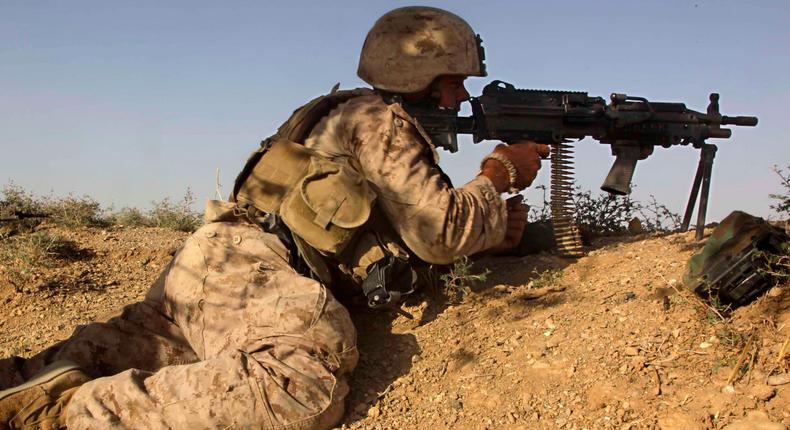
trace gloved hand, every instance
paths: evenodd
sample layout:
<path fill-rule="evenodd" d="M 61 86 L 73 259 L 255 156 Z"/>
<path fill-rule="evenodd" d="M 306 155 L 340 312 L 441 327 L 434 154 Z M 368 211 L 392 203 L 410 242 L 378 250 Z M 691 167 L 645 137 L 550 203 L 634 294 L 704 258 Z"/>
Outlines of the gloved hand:
<path fill-rule="evenodd" d="M 529 206 L 523 203 L 523 196 L 519 194 L 506 200 L 507 210 L 507 222 L 505 238 L 500 244 L 490 249 L 490 251 L 496 253 L 512 249 L 520 244 L 528 218 Z"/>
<path fill-rule="evenodd" d="M 549 145 L 539 144 L 529 141 L 524 141 L 508 145 L 502 144 L 497 145 L 492 153 L 483 160 L 480 174 L 489 178 L 494 185 L 497 191 L 501 193 L 512 189 L 521 190 L 527 187 L 534 181 L 541 164 L 540 160 L 548 157 L 550 152 Z M 511 167 L 507 166 L 508 161 Z"/>

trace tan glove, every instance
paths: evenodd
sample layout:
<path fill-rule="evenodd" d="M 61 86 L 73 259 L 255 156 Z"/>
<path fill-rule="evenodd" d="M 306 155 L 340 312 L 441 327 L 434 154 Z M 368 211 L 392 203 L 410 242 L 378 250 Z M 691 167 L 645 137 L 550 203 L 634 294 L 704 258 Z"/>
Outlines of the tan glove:
<path fill-rule="evenodd" d="M 497 145 L 492 153 L 484 158 L 481 164 L 481 170 L 480 174 L 489 178 L 499 193 L 507 191 L 516 192 L 527 187 L 534 181 L 541 164 L 540 159 L 549 157 L 550 149 L 548 145 L 535 143 L 530 141 L 525 141 L 508 145 L 502 144 Z"/>
<path fill-rule="evenodd" d="M 503 252 L 512 249 L 520 244 L 528 218 L 529 206 L 523 203 L 523 196 L 519 194 L 506 200 L 507 210 L 507 222 L 505 238 L 500 244 L 489 250 L 494 253 Z"/>

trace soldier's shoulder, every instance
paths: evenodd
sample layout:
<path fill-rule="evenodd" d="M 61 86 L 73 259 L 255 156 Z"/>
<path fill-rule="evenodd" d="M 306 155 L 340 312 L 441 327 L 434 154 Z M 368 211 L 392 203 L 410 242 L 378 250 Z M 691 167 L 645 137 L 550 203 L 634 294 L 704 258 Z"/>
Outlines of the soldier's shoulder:
<path fill-rule="evenodd" d="M 342 105 L 342 111 L 345 116 L 352 118 L 381 118 L 385 116 L 391 116 L 392 114 L 387 104 L 380 95 L 371 90 L 354 90 L 357 94 Z"/>

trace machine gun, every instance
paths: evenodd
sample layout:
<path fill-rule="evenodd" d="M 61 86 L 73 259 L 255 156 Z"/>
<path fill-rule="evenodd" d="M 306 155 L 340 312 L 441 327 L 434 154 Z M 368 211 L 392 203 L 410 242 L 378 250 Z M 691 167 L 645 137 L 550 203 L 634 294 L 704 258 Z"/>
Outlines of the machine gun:
<path fill-rule="evenodd" d="M 485 140 L 499 140 L 509 143 L 528 140 L 551 145 L 551 211 L 558 251 L 567 256 L 581 256 L 581 245 L 578 230 L 573 219 L 573 148 L 569 143 L 574 139 L 589 137 L 610 146 L 616 160 L 600 189 L 616 195 L 630 194 L 631 181 L 637 161 L 651 154 L 655 146 L 691 145 L 702 151 L 682 225 L 687 231 L 698 195 L 700 204 L 696 226 L 696 240 L 701 239 L 704 227 L 713 161 L 717 147 L 705 141 L 710 138 L 731 138 L 731 131 L 721 125 L 756 126 L 759 119 L 749 116 L 722 116 L 719 111 L 719 94 L 713 93 L 705 113 L 690 110 L 682 103 L 651 102 L 644 98 L 612 93 L 609 104 L 601 97 L 592 97 L 583 92 L 516 89 L 512 84 L 496 80 L 485 86 L 481 96 L 471 99 L 472 117 L 458 116 L 456 111 L 405 105 L 407 111 L 416 118 L 437 145 L 453 152 L 458 151 L 457 134 L 471 134 L 475 143 Z"/>
<path fill-rule="evenodd" d="M 46 214 L 31 213 L 19 211 L 13 210 L 15 211 L 8 211 L 6 212 L 0 211 L 0 223 L 5 222 L 14 222 L 23 220 L 27 219 L 46 218 L 50 216 Z"/>

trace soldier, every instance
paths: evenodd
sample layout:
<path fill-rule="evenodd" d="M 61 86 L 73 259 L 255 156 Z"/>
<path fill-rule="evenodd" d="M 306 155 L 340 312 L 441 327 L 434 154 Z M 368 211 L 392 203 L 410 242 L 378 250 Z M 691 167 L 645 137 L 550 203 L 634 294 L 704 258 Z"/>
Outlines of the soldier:
<path fill-rule="evenodd" d="M 127 306 L 120 315 L 106 322 L 79 327 L 70 338 L 26 360 L 15 356 L 0 363 L 0 428 L 270 428 L 307 429 L 331 427 L 342 418 L 348 375 L 357 364 L 356 333 L 347 311 L 330 291 L 350 285 L 374 307 L 391 305 L 412 289 L 415 261 L 445 264 L 457 257 L 515 245 L 521 238 L 527 211 L 519 199 L 501 200 L 501 193 L 530 186 L 549 147 L 530 143 L 499 146 L 482 161 L 480 174 L 461 188 L 453 188 L 439 166 L 430 138 L 405 109 L 412 104 L 453 109 L 470 97 L 463 85 L 467 76 L 485 76 L 480 40 L 464 20 L 444 10 L 409 6 L 386 13 L 371 28 L 361 52 L 358 75 L 375 89 L 335 91 L 300 108 L 250 159 L 237 180 L 231 202 L 208 202 L 205 225 L 190 237 L 152 287 L 144 301 Z"/>

